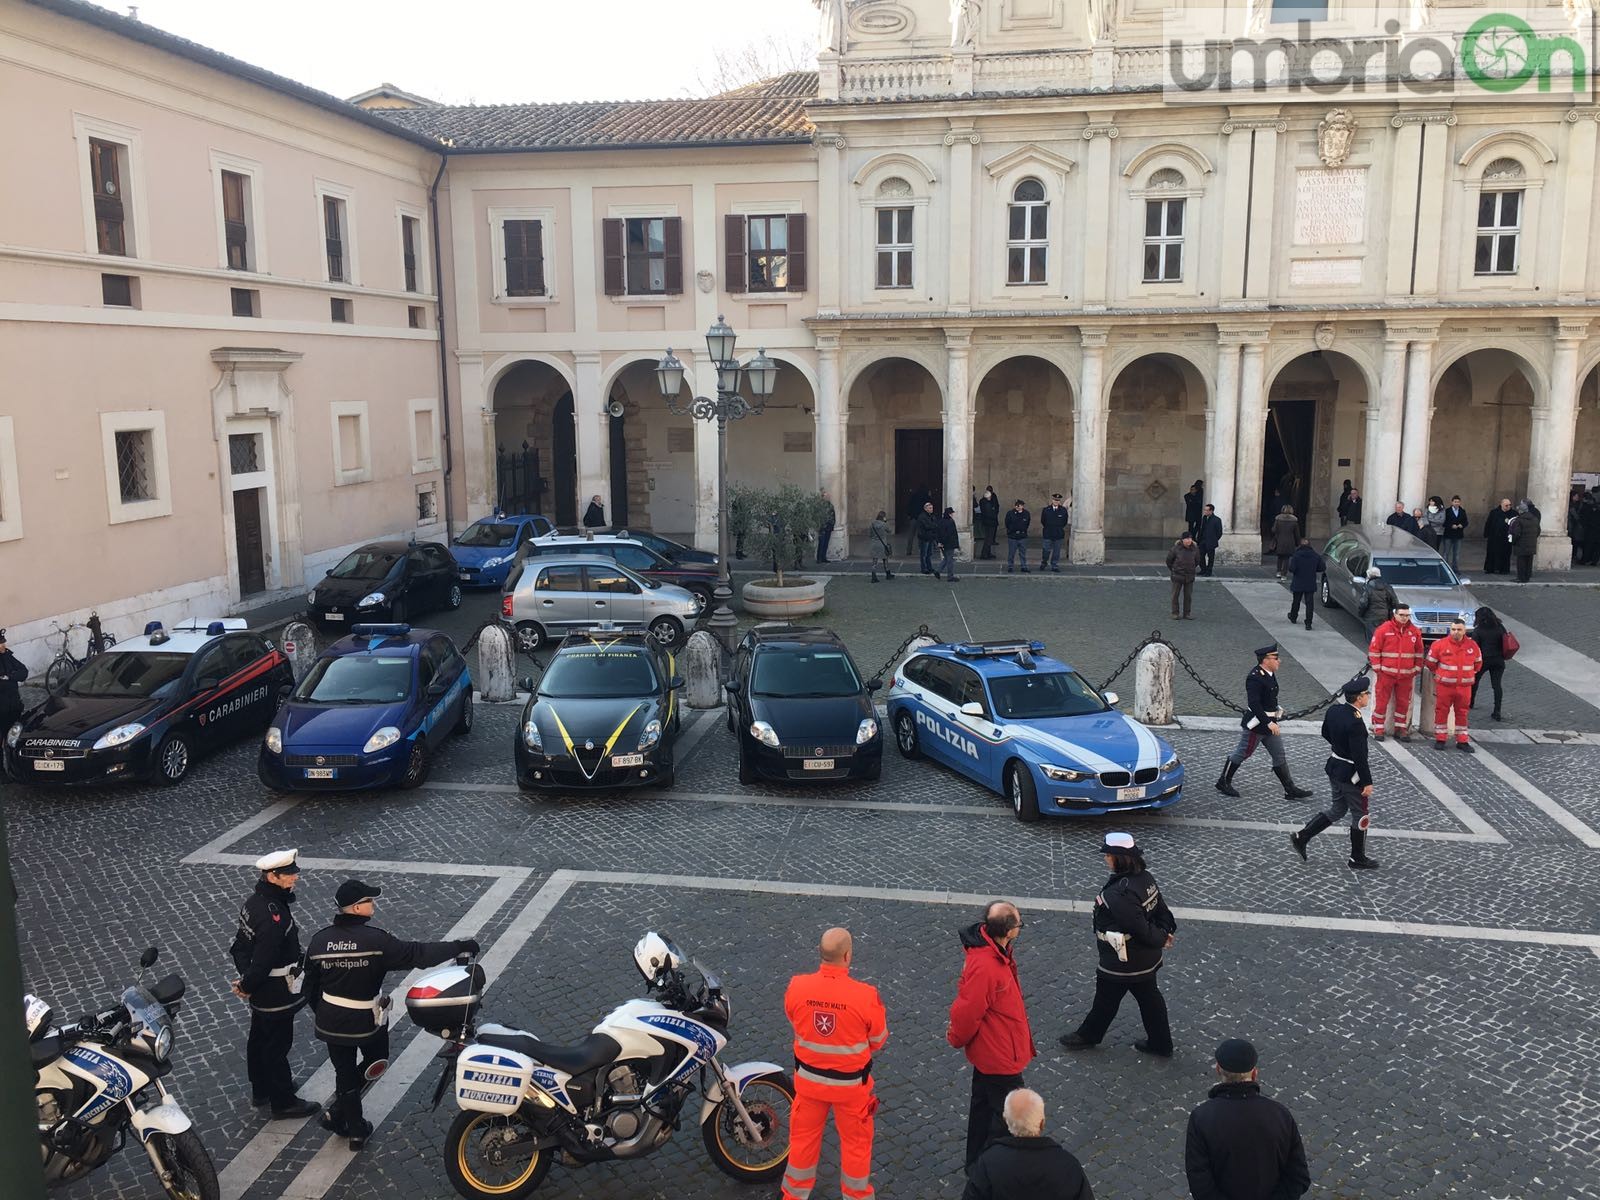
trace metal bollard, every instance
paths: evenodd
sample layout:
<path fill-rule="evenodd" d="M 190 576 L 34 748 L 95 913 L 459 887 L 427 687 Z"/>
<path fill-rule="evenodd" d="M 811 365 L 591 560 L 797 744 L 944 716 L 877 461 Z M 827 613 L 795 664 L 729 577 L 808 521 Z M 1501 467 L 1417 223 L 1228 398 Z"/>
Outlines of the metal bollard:
<path fill-rule="evenodd" d="M 685 649 L 678 658 L 679 669 L 685 681 L 683 701 L 691 709 L 708 709 L 718 707 L 722 702 L 721 671 L 722 648 L 707 630 L 698 630 L 689 636 Z"/>
<path fill-rule="evenodd" d="M 484 703 L 503 703 L 515 700 L 517 685 L 514 669 L 512 634 L 501 625 L 493 624 L 484 628 L 478 636 L 478 670 L 475 681 Z"/>
<path fill-rule="evenodd" d="M 1156 642 L 1141 650 L 1137 659 L 1133 719 L 1148 725 L 1171 725 L 1174 720 L 1174 684 L 1176 660 L 1171 648 Z"/>
<path fill-rule="evenodd" d="M 303 679 L 318 657 L 315 631 L 307 622 L 291 621 L 281 632 L 281 647 L 290 662 L 296 682 Z"/>

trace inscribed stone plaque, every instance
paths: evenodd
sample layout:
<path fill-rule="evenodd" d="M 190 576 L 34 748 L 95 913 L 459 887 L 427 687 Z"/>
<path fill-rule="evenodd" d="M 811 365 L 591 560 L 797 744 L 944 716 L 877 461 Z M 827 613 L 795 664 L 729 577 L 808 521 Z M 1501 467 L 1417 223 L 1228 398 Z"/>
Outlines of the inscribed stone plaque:
<path fill-rule="evenodd" d="M 1359 167 L 1338 169 L 1304 168 L 1297 171 L 1295 194 L 1295 245 L 1357 244 L 1364 241 L 1367 186 L 1367 168 Z"/>
<path fill-rule="evenodd" d="M 1362 281 L 1362 260 L 1358 258 L 1295 259 L 1291 264 L 1290 281 L 1292 286 L 1358 286 Z"/>

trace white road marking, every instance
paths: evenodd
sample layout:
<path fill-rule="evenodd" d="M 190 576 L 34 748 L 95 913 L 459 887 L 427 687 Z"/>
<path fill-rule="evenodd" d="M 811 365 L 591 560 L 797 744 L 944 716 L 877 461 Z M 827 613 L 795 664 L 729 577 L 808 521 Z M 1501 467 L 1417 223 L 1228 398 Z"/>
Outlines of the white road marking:
<path fill-rule="evenodd" d="M 1416 757 L 1407 746 L 1391 737 L 1379 744 L 1391 757 L 1449 812 L 1469 830 L 1487 841 L 1504 843 L 1506 839 L 1480 816 Z"/>
<path fill-rule="evenodd" d="M 959 600 L 955 593 L 951 592 L 950 597 L 955 605 L 956 609 L 966 631 L 968 640 L 974 640 L 974 636 Z"/>
<path fill-rule="evenodd" d="M 300 795 L 279 800 L 205 844 L 180 861 L 185 864 L 213 863 L 218 852 L 242 839 L 245 835 L 274 821 L 304 801 L 308 797 Z M 255 859 L 251 858 L 248 865 L 253 866 Z"/>
<path fill-rule="evenodd" d="M 1565 829 L 1590 849 L 1600 849 L 1600 834 L 1560 805 L 1512 768 L 1480 747 L 1476 757 L 1487 769 Z"/>
<path fill-rule="evenodd" d="M 1570 646 L 1546 635 L 1517 620 L 1507 624 L 1517 635 L 1521 648 L 1514 659 L 1515 663 L 1525 666 L 1589 705 L 1600 709 L 1600 662 L 1575 650 Z"/>

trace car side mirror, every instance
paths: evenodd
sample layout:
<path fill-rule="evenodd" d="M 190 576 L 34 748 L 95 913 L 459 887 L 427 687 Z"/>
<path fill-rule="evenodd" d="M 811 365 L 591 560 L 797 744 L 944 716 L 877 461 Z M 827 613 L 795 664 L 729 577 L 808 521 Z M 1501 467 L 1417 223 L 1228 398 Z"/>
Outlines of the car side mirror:
<path fill-rule="evenodd" d="M 280 700 L 286 700 L 291 694 L 293 689 L 293 685 L 287 684 L 281 684 L 277 690 L 277 695 Z"/>
<path fill-rule="evenodd" d="M 1472 582 L 1471 578 L 1463 577 L 1458 577 L 1458 584 L 1463 587 L 1469 586 Z"/>
<path fill-rule="evenodd" d="M 435 697 L 442 696 L 446 691 L 446 685 L 441 681 L 434 681 L 429 684 L 425 690 L 426 695 L 430 697 Z"/>
<path fill-rule="evenodd" d="M 725 689 L 731 693 L 736 693 L 742 690 L 742 682 L 737 679 L 729 679 L 724 685 Z"/>
<path fill-rule="evenodd" d="M 535 690 L 535 679 L 531 676 L 523 676 L 518 681 L 520 690 L 532 694 Z"/>
<path fill-rule="evenodd" d="M 984 716 L 982 705 L 976 702 L 969 702 L 962 705 L 960 709 L 961 714 L 965 716 L 980 717 Z"/>
<path fill-rule="evenodd" d="M 158 947 L 152 946 L 145 949 L 142 953 L 140 959 L 140 966 L 142 970 L 147 969 L 157 961 L 160 955 L 160 951 Z"/>
<path fill-rule="evenodd" d="M 683 688 L 686 682 L 682 676 L 673 676 L 669 681 L 669 690 L 675 690 Z"/>
<path fill-rule="evenodd" d="M 883 680 L 874 678 L 866 683 L 866 687 L 869 692 L 874 692 L 881 689 L 883 685 Z"/>
<path fill-rule="evenodd" d="M 1116 706 L 1119 702 L 1119 697 L 1117 693 L 1108 691 L 1102 694 L 1107 706 Z"/>

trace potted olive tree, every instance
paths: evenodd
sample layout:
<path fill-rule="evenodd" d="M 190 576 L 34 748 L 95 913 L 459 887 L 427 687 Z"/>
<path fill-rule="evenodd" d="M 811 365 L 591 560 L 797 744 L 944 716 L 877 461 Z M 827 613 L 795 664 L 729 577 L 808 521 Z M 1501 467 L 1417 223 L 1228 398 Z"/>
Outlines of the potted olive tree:
<path fill-rule="evenodd" d="M 740 487 L 737 493 L 739 509 L 745 523 L 744 544 L 751 559 L 774 566 L 774 576 L 745 583 L 740 589 L 745 609 L 755 615 L 770 618 L 807 616 L 823 609 L 826 580 L 803 576 L 792 568 L 810 554 L 811 539 L 826 515 L 826 503 L 818 493 L 807 492 L 789 483 L 774 489 Z"/>

